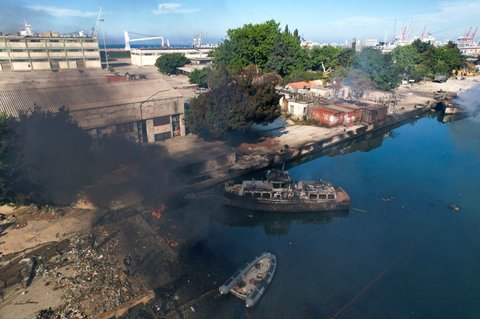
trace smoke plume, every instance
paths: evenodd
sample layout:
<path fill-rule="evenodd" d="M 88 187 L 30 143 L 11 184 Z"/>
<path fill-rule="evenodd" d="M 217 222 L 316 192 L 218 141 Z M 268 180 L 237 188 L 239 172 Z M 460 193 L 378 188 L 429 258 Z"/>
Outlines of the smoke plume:
<path fill-rule="evenodd" d="M 457 96 L 456 102 L 459 106 L 471 115 L 476 121 L 480 121 L 480 86 L 476 86 L 461 93 Z"/>

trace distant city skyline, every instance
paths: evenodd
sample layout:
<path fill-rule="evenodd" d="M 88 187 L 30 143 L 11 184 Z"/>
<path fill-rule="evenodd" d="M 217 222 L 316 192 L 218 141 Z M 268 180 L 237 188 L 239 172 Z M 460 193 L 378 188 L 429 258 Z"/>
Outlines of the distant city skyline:
<path fill-rule="evenodd" d="M 282 0 L 256 1 L 252 0 L 238 1 L 231 0 L 217 1 L 210 0 L 198 1 L 153 1 L 149 0 L 136 2 L 120 0 L 114 1 L 83 0 L 74 2 L 47 0 L 1 0 L 0 33 L 16 33 L 22 28 L 25 20 L 32 25 L 34 32 L 57 31 L 63 34 L 76 32 L 83 30 L 88 33 L 95 24 L 100 4 L 103 12 L 100 34 L 105 32 L 108 44 L 124 44 L 123 31 L 125 30 L 141 34 L 163 36 L 172 43 L 190 43 L 195 34 L 202 34 L 205 42 L 219 42 L 225 38 L 228 29 L 240 27 L 248 23 L 260 23 L 272 19 L 280 23 L 283 29 L 287 24 L 290 30 L 298 29 L 300 34 L 304 39 L 322 43 L 344 43 L 356 38 L 361 40 L 375 38 L 382 42 L 386 34 L 391 41 L 395 30 L 398 35 L 406 27 L 406 35 L 412 37 L 421 34 L 424 29 L 439 40 L 454 40 L 468 31 L 471 26 L 474 30 L 479 24 L 480 1 L 438 1 L 430 0 L 420 1 L 406 0 L 389 3 L 382 1 L 369 1 L 362 3 L 355 1 L 292 1 Z"/>

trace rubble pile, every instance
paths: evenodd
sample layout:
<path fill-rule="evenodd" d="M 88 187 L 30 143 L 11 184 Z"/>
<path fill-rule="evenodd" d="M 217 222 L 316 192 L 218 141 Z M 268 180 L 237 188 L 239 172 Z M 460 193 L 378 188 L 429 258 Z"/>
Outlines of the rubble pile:
<path fill-rule="evenodd" d="M 44 277 L 47 281 L 46 285 L 52 285 L 54 290 L 65 289 L 65 305 L 53 310 L 51 309 L 43 310 L 36 318 L 86 318 L 97 317 L 107 311 L 114 309 L 142 293 L 143 288 L 129 279 L 123 268 L 123 262 L 117 259 L 115 252 L 117 243 L 114 237 L 98 247 L 95 237 L 91 234 L 87 236 L 78 236 L 72 239 L 70 250 L 60 255 L 55 256 L 47 263 L 40 263 L 37 272 L 38 276 Z"/>

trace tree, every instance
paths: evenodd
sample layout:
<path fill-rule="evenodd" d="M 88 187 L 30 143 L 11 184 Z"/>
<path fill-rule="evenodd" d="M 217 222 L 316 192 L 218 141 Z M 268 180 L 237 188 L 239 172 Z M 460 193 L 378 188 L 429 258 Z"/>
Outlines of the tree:
<path fill-rule="evenodd" d="M 177 68 L 183 66 L 189 62 L 189 60 L 181 53 L 170 53 L 168 54 L 164 54 L 162 55 L 156 60 L 155 65 L 159 70 L 160 72 L 168 74 L 176 74 L 177 72 Z"/>
<path fill-rule="evenodd" d="M 200 69 L 196 69 L 192 71 L 189 78 L 189 82 L 192 83 L 196 84 L 200 87 L 207 88 L 208 86 L 208 79 L 212 72 L 211 68 L 206 68 Z"/>
<path fill-rule="evenodd" d="M 391 54 L 382 54 L 379 50 L 372 48 L 366 48 L 355 55 L 353 63 L 353 68 L 359 71 L 366 76 L 369 77 L 377 89 L 388 91 L 396 88 L 399 84 L 401 79 L 399 70 L 394 65 Z"/>
<path fill-rule="evenodd" d="M 255 65 L 244 69 L 241 73 L 234 75 L 221 69 L 213 72 L 212 77 L 222 79 L 212 81 L 215 85 L 210 86 L 211 91 L 194 98 L 190 102 L 190 107 L 186 114 L 186 122 L 191 131 L 204 137 L 217 139 L 226 138 L 229 133 L 243 131 L 249 128 L 254 123 L 261 123 L 270 122 L 279 116 L 278 102 L 280 97 L 275 91 L 275 86 L 281 79 L 278 75 L 271 73 L 264 74 L 257 72 Z"/>
<path fill-rule="evenodd" d="M 410 78 L 414 73 L 415 68 L 421 61 L 421 56 L 420 54 L 413 45 L 407 45 L 405 46 L 399 46 L 394 49 L 391 54 L 392 58 L 392 61 L 395 65 L 399 72 L 403 74 L 405 78 Z"/>
<path fill-rule="evenodd" d="M 265 70 L 275 72 L 283 77 L 295 70 L 300 70 L 305 69 L 308 58 L 307 52 L 301 47 L 299 41 L 289 33 L 284 32 L 280 36 L 279 41 L 275 43 L 272 51 L 265 65 Z"/>
<path fill-rule="evenodd" d="M 352 65 L 355 54 L 355 50 L 354 50 L 350 48 L 345 48 L 340 50 L 336 57 L 336 64 L 342 67 L 347 68 L 351 66 Z"/>
<path fill-rule="evenodd" d="M 215 63 L 222 68 L 227 68 L 234 72 L 239 72 L 249 65 L 254 65 L 261 71 L 273 71 L 277 72 L 283 76 L 299 68 L 303 68 L 307 58 L 305 49 L 301 47 L 299 37 L 291 34 L 287 27 L 286 27 L 283 33 L 279 28 L 279 24 L 273 20 L 259 24 L 247 24 L 240 28 L 235 29 L 231 29 L 227 31 L 228 38 L 214 51 Z"/>
<path fill-rule="evenodd" d="M 284 78 L 283 83 L 286 84 L 293 82 L 308 81 L 315 80 L 323 77 L 323 73 L 319 71 L 312 71 L 299 69 L 293 71 L 287 76 Z"/>
<path fill-rule="evenodd" d="M 449 42 L 448 44 L 441 47 L 435 48 L 432 54 L 431 59 L 431 66 L 436 75 L 440 73 L 445 74 L 450 74 L 453 69 L 457 69 L 462 68 L 466 65 L 466 60 L 464 56 L 462 56 L 456 44 Z"/>

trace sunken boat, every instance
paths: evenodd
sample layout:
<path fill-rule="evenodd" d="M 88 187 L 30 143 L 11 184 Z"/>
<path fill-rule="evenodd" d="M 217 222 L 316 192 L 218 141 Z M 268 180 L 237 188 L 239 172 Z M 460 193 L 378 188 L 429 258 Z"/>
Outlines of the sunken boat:
<path fill-rule="evenodd" d="M 347 192 L 340 187 L 332 185 L 330 182 L 323 180 L 311 180 L 293 181 L 287 171 L 281 170 L 267 170 L 266 180 L 245 180 L 240 184 L 234 184 L 232 181 L 225 183 L 222 197 L 224 204 L 244 209 L 269 212 L 312 212 L 329 211 L 348 210 L 350 205 L 350 198 Z"/>
<path fill-rule="evenodd" d="M 272 280 L 276 269 L 276 256 L 267 252 L 265 252 L 257 257 L 243 268 L 239 270 L 222 285 L 218 288 L 221 294 L 226 294 L 231 293 L 235 296 L 245 301 L 245 304 L 247 308 L 253 307 L 264 293 Z"/>

